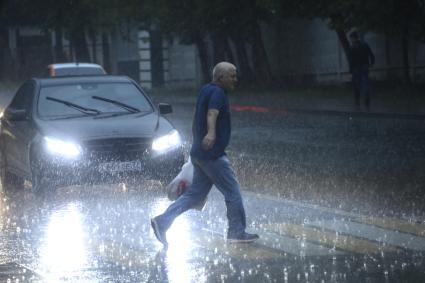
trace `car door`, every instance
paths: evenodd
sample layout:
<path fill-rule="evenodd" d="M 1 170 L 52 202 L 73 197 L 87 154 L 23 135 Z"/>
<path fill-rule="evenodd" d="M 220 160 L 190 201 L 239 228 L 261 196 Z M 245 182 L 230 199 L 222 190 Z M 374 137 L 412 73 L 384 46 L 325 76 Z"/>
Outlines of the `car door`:
<path fill-rule="evenodd" d="M 28 162 L 29 150 L 29 146 L 35 131 L 32 128 L 32 105 L 35 89 L 35 84 L 32 80 L 23 84 L 18 90 L 12 101 L 4 112 L 4 116 L 2 120 L 2 129 L 3 153 L 5 154 L 7 167 L 9 171 L 19 176 L 28 175 L 30 171 Z M 19 113 L 24 115 L 15 115 Z"/>

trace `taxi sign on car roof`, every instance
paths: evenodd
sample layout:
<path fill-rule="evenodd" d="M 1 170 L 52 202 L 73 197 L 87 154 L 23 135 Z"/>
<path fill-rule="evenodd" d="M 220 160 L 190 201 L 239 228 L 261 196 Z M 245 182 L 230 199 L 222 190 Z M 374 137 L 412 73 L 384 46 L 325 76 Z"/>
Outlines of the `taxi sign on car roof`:
<path fill-rule="evenodd" d="M 47 68 L 48 76 L 52 77 L 63 76 L 70 76 L 93 75 L 105 75 L 106 73 L 102 66 L 92 63 L 81 63 L 75 62 L 77 63 L 57 63 L 48 65 Z"/>

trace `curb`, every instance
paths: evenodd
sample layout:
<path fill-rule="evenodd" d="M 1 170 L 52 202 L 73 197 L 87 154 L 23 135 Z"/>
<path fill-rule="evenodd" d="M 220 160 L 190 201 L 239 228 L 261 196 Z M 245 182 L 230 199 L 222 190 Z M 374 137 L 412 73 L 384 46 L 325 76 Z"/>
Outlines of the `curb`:
<path fill-rule="evenodd" d="M 270 113 L 283 115 L 287 115 L 291 113 L 296 114 L 326 115 L 331 116 L 338 116 L 359 117 L 368 117 L 388 119 L 405 119 L 418 120 L 425 119 L 425 114 L 409 113 L 378 112 L 374 111 L 343 110 L 318 109 L 298 108 L 274 108 L 254 106 L 234 104 L 231 106 L 231 110 L 235 112 L 243 112 L 266 113 Z"/>

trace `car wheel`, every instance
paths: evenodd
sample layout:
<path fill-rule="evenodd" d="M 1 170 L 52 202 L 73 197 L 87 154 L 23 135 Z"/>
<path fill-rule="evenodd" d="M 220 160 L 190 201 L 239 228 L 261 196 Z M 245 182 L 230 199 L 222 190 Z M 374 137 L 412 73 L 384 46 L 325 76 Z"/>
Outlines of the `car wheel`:
<path fill-rule="evenodd" d="M 7 169 L 7 165 L 5 156 L 2 151 L 1 153 L 0 160 L 0 180 L 3 192 L 11 191 L 14 189 L 23 189 L 25 180 L 23 178 L 16 176 L 8 171 Z"/>

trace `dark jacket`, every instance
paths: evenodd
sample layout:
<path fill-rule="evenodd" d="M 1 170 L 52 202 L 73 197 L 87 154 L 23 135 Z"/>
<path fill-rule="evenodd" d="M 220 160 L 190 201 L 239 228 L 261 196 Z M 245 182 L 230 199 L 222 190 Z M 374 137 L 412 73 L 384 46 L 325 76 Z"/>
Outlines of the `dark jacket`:
<path fill-rule="evenodd" d="M 349 54 L 350 72 L 361 69 L 361 68 L 366 67 L 372 66 L 375 62 L 375 57 L 372 51 L 367 43 L 360 41 L 357 43 L 355 43 L 350 46 Z"/>

